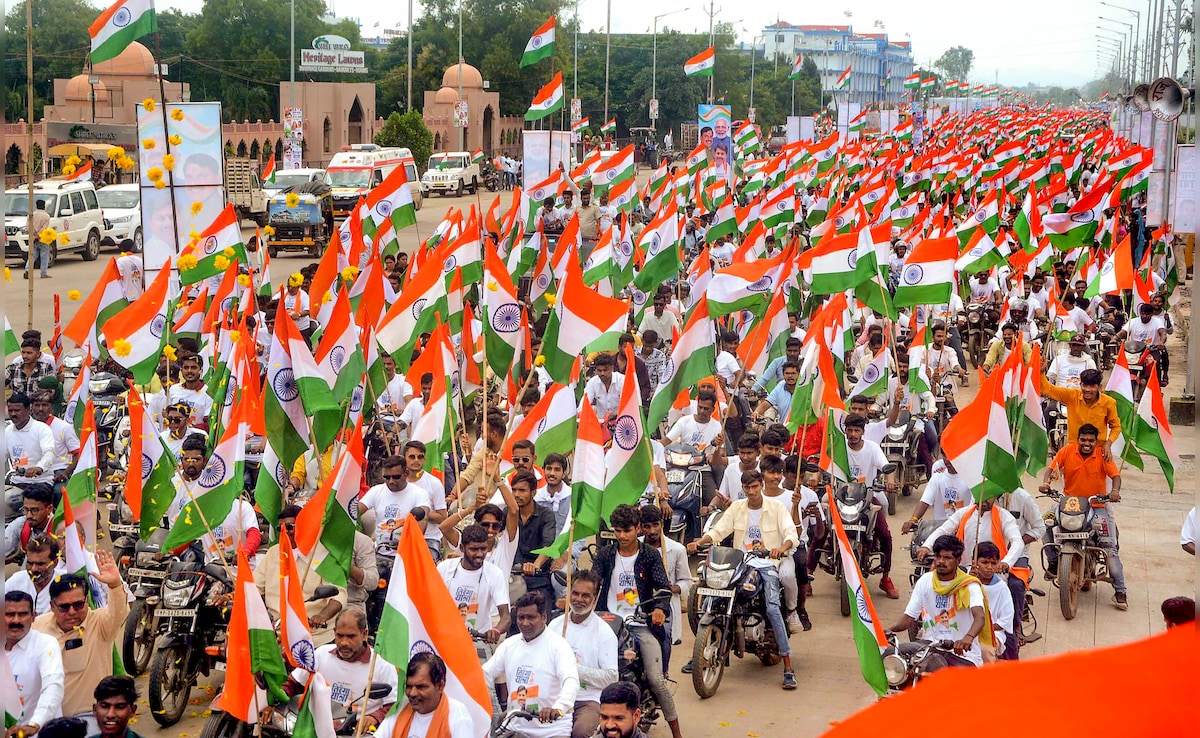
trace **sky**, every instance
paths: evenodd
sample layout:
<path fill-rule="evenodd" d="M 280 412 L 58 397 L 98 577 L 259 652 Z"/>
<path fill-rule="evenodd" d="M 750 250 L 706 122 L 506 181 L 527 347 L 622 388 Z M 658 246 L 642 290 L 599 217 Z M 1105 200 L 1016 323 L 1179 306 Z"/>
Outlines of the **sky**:
<path fill-rule="evenodd" d="M 877 20 L 891 39 L 911 41 L 917 65 L 929 66 L 948 48 L 962 44 L 976 53 L 971 82 L 1021 87 L 1027 84 L 1077 86 L 1103 75 L 1112 62 L 1099 60 L 1098 49 L 1115 48 L 1095 37 L 1117 35 L 1098 31 L 1099 25 L 1126 32 L 1123 25 L 1097 20 L 1100 16 L 1133 22 L 1135 15 L 1101 5 L 1099 0 L 1010 0 L 1004 3 L 958 3 L 905 0 L 851 0 L 830 6 L 801 9 L 798 4 L 757 0 L 714 0 L 715 21 L 733 23 L 741 41 L 748 43 L 766 26 L 780 20 L 798 25 L 819 24 L 852 25 L 858 32 L 880 32 Z M 380 3 L 375 0 L 328 0 L 339 17 L 358 17 L 364 37 L 378 35 L 383 27 L 406 28 L 408 3 Z M 708 4 L 702 7 L 697 0 L 659 0 L 649 5 L 660 13 L 689 9 L 661 20 L 659 26 L 686 32 L 708 32 Z M 612 33 L 649 33 L 653 19 L 644 0 L 611 0 Z M 600 0 L 580 0 L 578 10 L 583 29 L 604 31 L 607 3 Z M 196 13 L 203 0 L 168 0 L 162 5 Z M 1146 13 L 1146 7 L 1128 0 L 1112 0 L 1118 4 Z M 420 15 L 420 3 L 414 1 L 414 14 Z"/>

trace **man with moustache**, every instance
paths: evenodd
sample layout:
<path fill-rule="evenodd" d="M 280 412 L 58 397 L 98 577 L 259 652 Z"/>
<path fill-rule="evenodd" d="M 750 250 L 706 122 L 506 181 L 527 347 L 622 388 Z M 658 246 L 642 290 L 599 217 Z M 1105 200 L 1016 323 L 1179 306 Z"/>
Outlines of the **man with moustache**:
<path fill-rule="evenodd" d="M 408 702 L 399 712 L 384 719 L 374 734 L 383 738 L 473 738 L 475 734 L 470 713 L 464 704 L 444 693 L 447 671 L 444 661 L 434 652 L 419 652 L 411 657 L 407 666 L 405 694 Z"/>
<path fill-rule="evenodd" d="M 20 709 L 13 717 L 18 723 L 7 731 L 7 738 L 34 736 L 46 722 L 61 715 L 64 677 L 61 651 L 58 643 L 52 636 L 31 629 L 34 619 L 33 598 L 26 592 L 10 591 L 5 593 L 4 604 L 6 630 L 5 655 L 14 678 Z"/>

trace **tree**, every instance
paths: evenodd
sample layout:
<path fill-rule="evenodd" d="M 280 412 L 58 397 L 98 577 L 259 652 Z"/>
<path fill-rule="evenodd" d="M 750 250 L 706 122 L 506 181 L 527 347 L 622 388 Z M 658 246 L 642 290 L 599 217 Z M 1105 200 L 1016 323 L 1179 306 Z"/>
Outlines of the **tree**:
<path fill-rule="evenodd" d="M 423 169 L 432 153 L 433 145 L 433 135 L 426 126 L 420 113 L 415 110 L 411 110 L 403 114 L 393 111 L 374 138 L 374 143 L 382 147 L 404 147 L 409 149 L 418 167 Z"/>
<path fill-rule="evenodd" d="M 101 11 L 84 0 L 39 0 L 32 5 L 33 41 L 33 71 L 35 106 L 34 119 L 41 119 L 43 107 L 53 100 L 53 79 L 58 78 L 69 78 L 82 73 L 90 41 L 87 29 Z M 6 47 L 5 62 L 5 85 L 8 91 L 19 91 L 21 95 L 20 111 L 6 110 L 9 121 L 25 117 L 26 47 L 26 9 L 24 1 L 12 6 L 5 18 Z M 10 101 L 6 99 L 6 108 L 11 107 Z"/>
<path fill-rule="evenodd" d="M 954 46 L 947 50 L 933 65 L 951 79 L 966 80 L 969 76 L 973 65 L 974 51 L 962 46 Z"/>

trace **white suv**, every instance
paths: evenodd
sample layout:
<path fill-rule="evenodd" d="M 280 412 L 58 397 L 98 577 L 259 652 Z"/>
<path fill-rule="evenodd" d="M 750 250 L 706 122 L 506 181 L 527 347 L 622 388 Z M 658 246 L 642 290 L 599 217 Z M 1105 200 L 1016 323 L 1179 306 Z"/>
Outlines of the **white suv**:
<path fill-rule="evenodd" d="M 453 193 L 461 197 L 467 190 L 473 195 L 478 191 L 479 181 L 479 166 L 472 162 L 471 154 L 467 152 L 448 152 L 431 155 L 427 169 L 421 179 L 421 186 L 422 195 L 428 197 L 432 192 Z"/>
<path fill-rule="evenodd" d="M 102 239 L 102 246 L 115 246 L 124 251 L 141 253 L 143 245 L 143 231 L 140 205 L 139 186 L 135 184 L 105 186 L 96 192 L 104 214 L 105 230 Z"/>
<path fill-rule="evenodd" d="M 33 184 L 34 201 L 45 203 L 45 209 L 50 216 L 50 227 L 61 235 L 66 234 L 69 242 L 64 246 L 57 240 L 50 248 L 50 266 L 54 265 L 60 253 L 79 251 L 85 261 L 95 260 L 99 255 L 104 229 L 104 217 L 92 181 L 75 182 L 58 179 L 48 179 Z M 28 260 L 28 241 L 27 224 L 29 191 L 27 185 L 5 191 L 5 255 L 20 255 L 23 259 Z"/>

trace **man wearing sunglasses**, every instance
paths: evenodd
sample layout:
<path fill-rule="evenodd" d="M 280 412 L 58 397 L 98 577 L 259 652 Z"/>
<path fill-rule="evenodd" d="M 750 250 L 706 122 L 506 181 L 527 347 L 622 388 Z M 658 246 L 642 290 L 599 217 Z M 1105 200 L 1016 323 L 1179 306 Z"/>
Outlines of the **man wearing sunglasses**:
<path fill-rule="evenodd" d="M 348 602 L 345 588 L 337 587 L 337 594 L 326 598 L 313 598 L 318 587 L 331 584 L 319 574 L 316 566 L 308 565 L 308 559 L 293 547 L 293 558 L 303 578 L 301 584 L 309 626 L 313 632 L 313 646 L 324 646 L 335 639 L 334 629 L 329 627 L 335 623 L 335 618 L 345 607 Z M 256 587 L 264 598 L 268 613 L 276 621 L 279 617 L 279 605 L 281 601 L 281 585 L 283 578 L 280 569 L 280 545 L 278 541 L 259 559 L 254 569 L 254 576 Z M 294 505 L 286 505 L 279 514 L 279 527 L 288 534 L 289 540 L 294 542 L 296 523 L 301 507 Z"/>
<path fill-rule="evenodd" d="M 186 402 L 176 402 L 167 408 L 164 417 L 166 428 L 161 434 L 164 443 L 175 456 L 177 462 L 182 460 L 184 441 L 189 437 L 195 435 L 207 441 L 207 435 L 204 431 L 191 425 L 192 407 Z"/>
<path fill-rule="evenodd" d="M 63 574 L 50 584 L 51 611 L 34 620 L 34 629 L 54 637 L 60 645 L 65 676 L 62 714 L 88 720 L 92 732 L 96 732 L 96 723 L 92 711 L 92 693 L 103 678 L 113 675 L 113 650 L 116 639 L 122 634 L 129 607 L 117 565 L 111 553 L 102 549 L 96 551 L 97 579 L 111 590 L 103 609 L 91 610 L 88 604 L 88 580 L 75 574 Z"/>

